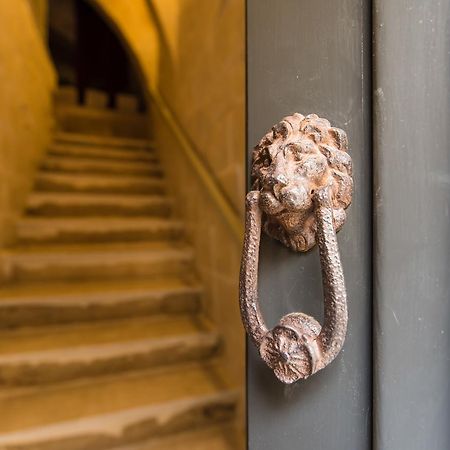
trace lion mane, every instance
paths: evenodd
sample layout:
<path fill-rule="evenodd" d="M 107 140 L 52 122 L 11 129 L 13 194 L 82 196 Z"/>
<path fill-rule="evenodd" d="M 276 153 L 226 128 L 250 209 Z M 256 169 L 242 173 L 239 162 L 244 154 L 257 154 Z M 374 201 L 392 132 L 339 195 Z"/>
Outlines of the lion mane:
<path fill-rule="evenodd" d="M 331 126 L 329 121 L 314 114 L 304 116 L 297 113 L 283 119 L 268 132 L 254 149 L 252 171 L 253 189 L 261 191 L 260 206 L 264 213 L 264 229 L 266 233 L 296 251 L 307 251 L 315 245 L 316 225 L 313 196 L 316 190 L 328 186 L 333 210 L 333 223 L 337 232 L 342 226 L 346 217 L 345 209 L 350 205 L 353 187 L 352 174 L 352 162 L 348 152 L 348 143 L 346 134 L 343 130 Z"/>

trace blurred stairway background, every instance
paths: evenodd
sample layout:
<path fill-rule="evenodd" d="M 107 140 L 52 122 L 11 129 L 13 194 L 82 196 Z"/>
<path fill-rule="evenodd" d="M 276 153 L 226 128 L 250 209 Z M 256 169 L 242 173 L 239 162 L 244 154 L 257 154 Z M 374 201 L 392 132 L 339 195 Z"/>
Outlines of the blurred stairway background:
<path fill-rule="evenodd" d="M 148 117 L 135 112 L 136 100 L 130 97 L 118 98 L 118 110 L 106 110 L 101 93 L 89 92 L 86 107 L 76 106 L 74 90 L 65 88 L 58 93 L 56 113 L 59 127 L 37 174 L 34 191 L 29 198 L 25 215 L 17 225 L 17 243 L 2 254 L 6 271 L 0 297 L 0 449 L 67 450 L 113 449 L 130 450 L 170 449 L 211 450 L 237 449 L 232 424 L 237 398 L 221 377 L 215 358 L 220 350 L 220 336 L 201 314 L 202 287 L 193 270 L 195 255 L 183 236 L 183 222 L 173 214 L 176 207 L 168 195 L 158 153 L 147 136 Z"/>

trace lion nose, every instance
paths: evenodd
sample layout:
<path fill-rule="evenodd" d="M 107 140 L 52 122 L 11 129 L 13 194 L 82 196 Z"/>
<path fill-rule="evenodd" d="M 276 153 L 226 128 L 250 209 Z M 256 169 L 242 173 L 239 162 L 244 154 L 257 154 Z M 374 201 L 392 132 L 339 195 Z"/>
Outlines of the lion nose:
<path fill-rule="evenodd" d="M 310 208 L 312 205 L 312 201 L 311 196 L 309 196 L 306 190 L 303 186 L 299 186 L 292 188 L 287 187 L 281 190 L 280 198 L 282 202 L 286 206 L 291 209 L 304 210 Z"/>
<path fill-rule="evenodd" d="M 288 185 L 288 181 L 286 176 L 282 174 L 277 174 L 274 179 L 276 183 L 283 186 L 287 186 Z"/>

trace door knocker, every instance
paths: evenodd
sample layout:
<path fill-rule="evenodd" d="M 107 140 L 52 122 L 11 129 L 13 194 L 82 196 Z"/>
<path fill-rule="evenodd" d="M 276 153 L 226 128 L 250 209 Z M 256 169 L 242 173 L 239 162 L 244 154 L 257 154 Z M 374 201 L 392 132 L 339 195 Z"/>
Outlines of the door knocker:
<path fill-rule="evenodd" d="M 314 114 L 306 116 L 297 113 L 285 118 L 267 133 L 253 151 L 252 174 L 252 190 L 246 195 L 246 213 L 245 234 L 240 277 L 240 306 L 242 319 L 247 332 L 258 349 L 261 357 L 281 381 L 288 384 L 308 377 L 326 366 L 337 356 L 343 345 L 346 333 L 348 317 L 345 284 L 336 236 L 336 232 L 343 226 L 346 216 L 345 210 L 351 202 L 353 185 L 352 176 L 352 162 L 347 150 L 347 136 L 343 130 L 331 126 L 329 121 Z M 272 330 L 268 330 L 261 313 L 258 300 L 258 265 L 261 228 L 269 236 L 278 240 L 292 250 L 304 252 L 309 250 L 317 243 L 319 248 L 324 298 L 324 316 L 323 327 L 311 316 L 296 312 L 285 315 Z"/>

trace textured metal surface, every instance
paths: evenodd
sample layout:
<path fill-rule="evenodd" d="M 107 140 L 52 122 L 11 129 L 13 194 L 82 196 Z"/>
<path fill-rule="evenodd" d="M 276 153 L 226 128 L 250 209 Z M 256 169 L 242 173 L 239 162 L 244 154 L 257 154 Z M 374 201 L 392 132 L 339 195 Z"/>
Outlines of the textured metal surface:
<path fill-rule="evenodd" d="M 246 228 L 240 278 L 240 305 L 242 318 L 245 328 L 259 350 L 261 357 L 272 370 L 280 381 L 289 384 L 308 377 L 326 366 L 337 356 L 343 345 L 346 333 L 348 316 L 344 279 L 335 230 L 341 228 L 345 219 L 345 209 L 350 204 L 353 184 L 351 159 L 347 152 L 347 137 L 343 130 L 332 127 L 328 121 L 313 114 L 306 116 L 297 113 L 285 118 L 266 134 L 255 149 L 253 156 L 253 190 L 247 195 L 246 208 Z M 267 234 L 277 239 L 294 251 L 307 251 L 317 242 L 319 246 L 324 296 L 324 328 L 312 317 L 302 313 L 292 313 L 285 315 L 273 329 L 267 330 L 258 302 L 258 261 L 262 214 L 264 212 L 264 228 Z"/>
<path fill-rule="evenodd" d="M 431 1 L 415 0 L 376 0 L 374 21 L 375 57 L 374 102 L 375 120 L 374 131 L 375 191 L 374 316 L 374 376 L 374 450 L 450 450 L 450 174 L 449 127 L 450 117 L 450 0 Z"/>
<path fill-rule="evenodd" d="M 371 239 L 371 186 L 370 83 L 370 3 L 359 0 L 342 0 L 338 2 L 295 0 L 248 0 L 247 26 L 248 30 L 248 149 L 252 147 L 280 117 L 295 111 L 313 111 L 328 118 L 335 126 L 345 129 L 351 143 L 351 156 L 356 169 L 353 175 L 355 186 L 351 209 L 344 226 L 337 236 L 346 279 L 349 319 L 345 346 L 332 364 L 305 380 L 288 385 L 279 382 L 260 357 L 257 349 L 249 343 L 247 360 L 248 372 L 247 378 L 248 444 L 250 450 L 307 450 L 314 449 L 329 450 L 346 449 L 369 450 L 371 446 Z M 259 259 L 259 294 L 265 321 L 270 328 L 276 325 L 281 317 L 293 311 L 302 311 L 322 321 L 323 302 L 320 267 L 317 247 L 306 253 L 294 252 L 262 232 Z M 249 150 L 249 170 L 252 155 Z M 248 177 L 248 191 L 252 187 Z"/>
<path fill-rule="evenodd" d="M 334 226 L 337 231 L 341 228 L 346 218 L 345 209 L 350 205 L 353 187 L 352 172 L 352 162 L 348 152 L 348 142 L 346 133 L 342 130 L 331 126 L 329 121 L 314 114 L 306 116 L 297 113 L 285 118 L 273 127 L 261 140 L 254 150 L 252 168 L 253 189 L 261 191 L 260 206 L 265 214 L 264 229 L 268 235 L 277 239 L 294 251 L 307 251 L 315 245 L 317 224 L 313 204 L 314 192 L 325 187 L 329 187 L 332 203 Z"/>

